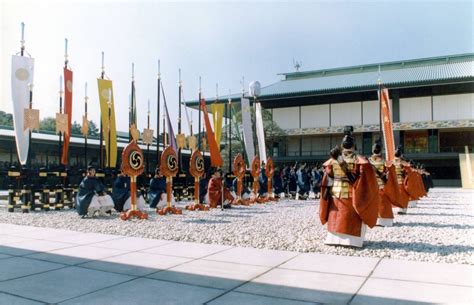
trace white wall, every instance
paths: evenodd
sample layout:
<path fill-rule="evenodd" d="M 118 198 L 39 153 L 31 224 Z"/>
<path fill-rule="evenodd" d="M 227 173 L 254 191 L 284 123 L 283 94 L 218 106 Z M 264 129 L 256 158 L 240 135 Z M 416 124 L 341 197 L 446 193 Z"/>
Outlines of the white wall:
<path fill-rule="evenodd" d="M 347 103 L 331 104 L 331 126 L 359 125 L 361 124 L 361 102 L 350 102 L 352 103 Z"/>
<path fill-rule="evenodd" d="M 329 126 L 329 106 L 329 104 L 323 105 L 301 106 L 301 128 L 325 127 Z"/>
<path fill-rule="evenodd" d="M 273 111 L 273 121 L 276 122 L 279 127 L 283 129 L 288 129 L 299 128 L 299 107 L 288 107 L 284 108 L 274 108 Z"/>
<path fill-rule="evenodd" d="M 414 122 L 427 121 L 431 121 L 431 97 L 430 96 L 426 97 L 421 97 L 400 99 L 400 122 Z"/>
<path fill-rule="evenodd" d="M 448 95 L 440 96 L 433 96 L 433 120 L 447 120 L 470 119 L 474 119 L 474 94 L 469 94 Z"/>
<path fill-rule="evenodd" d="M 378 100 L 373 100 L 375 101 L 364 101 L 363 104 L 363 123 L 364 125 L 369 124 L 379 124 L 380 122 L 379 117 L 380 109 L 379 105 L 380 105 Z"/>

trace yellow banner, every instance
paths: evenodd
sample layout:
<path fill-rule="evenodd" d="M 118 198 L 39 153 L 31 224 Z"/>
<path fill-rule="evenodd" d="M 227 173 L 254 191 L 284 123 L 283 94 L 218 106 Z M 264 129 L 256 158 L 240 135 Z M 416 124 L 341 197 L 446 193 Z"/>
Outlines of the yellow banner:
<path fill-rule="evenodd" d="M 103 136 L 105 140 L 106 158 L 107 162 L 106 167 L 115 167 L 117 160 L 117 144 L 116 125 L 113 94 L 112 85 L 112 81 L 108 80 L 98 79 L 98 85 L 100 104 L 102 125 L 103 127 Z M 110 113 L 110 125 L 109 122 L 109 104 L 108 106 L 109 99 L 111 104 Z M 109 145 L 109 128 L 110 130 L 110 136 L 111 140 Z M 110 146 L 110 161 L 109 158 L 109 148 Z"/>
<path fill-rule="evenodd" d="M 219 104 L 215 103 L 211 105 L 211 110 L 213 119 L 214 131 L 215 139 L 217 143 L 218 150 L 220 151 L 220 147 L 222 130 L 222 122 L 224 111 L 225 105 L 223 104 Z"/>

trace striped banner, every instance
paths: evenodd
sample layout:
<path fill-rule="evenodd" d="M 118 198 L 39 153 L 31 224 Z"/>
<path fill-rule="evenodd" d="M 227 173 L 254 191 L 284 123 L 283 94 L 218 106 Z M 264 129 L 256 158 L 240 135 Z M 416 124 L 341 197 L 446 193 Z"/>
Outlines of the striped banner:
<path fill-rule="evenodd" d="M 248 164 L 250 165 L 255 155 L 255 150 L 253 141 L 253 137 L 251 117 L 251 110 L 250 106 L 249 99 L 243 98 L 241 100 L 242 123 L 243 135 Z"/>
<path fill-rule="evenodd" d="M 220 147 L 222 130 L 222 125 L 223 117 L 225 106 L 224 104 L 220 104 L 214 103 L 212 104 L 211 105 L 211 109 L 213 121 L 215 139 L 216 141 L 218 150 L 220 151 Z"/>

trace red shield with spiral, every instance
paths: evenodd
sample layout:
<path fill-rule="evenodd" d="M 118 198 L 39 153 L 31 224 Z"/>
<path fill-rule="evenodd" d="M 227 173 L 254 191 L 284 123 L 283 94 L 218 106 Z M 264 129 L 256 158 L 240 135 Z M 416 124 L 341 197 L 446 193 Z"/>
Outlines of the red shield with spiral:
<path fill-rule="evenodd" d="M 193 177 L 197 178 L 201 177 L 204 173 L 205 169 L 203 156 L 202 155 L 200 151 L 196 150 L 195 150 L 192 155 L 190 161 L 190 172 Z"/>
<path fill-rule="evenodd" d="M 267 158 L 266 169 L 266 173 L 265 173 L 268 178 L 272 178 L 274 173 L 274 167 L 273 160 L 269 157 Z"/>
<path fill-rule="evenodd" d="M 164 176 L 173 177 L 177 175 L 178 171 L 178 162 L 177 155 L 174 149 L 170 146 L 168 146 L 163 152 L 161 156 L 160 170 Z"/>
<path fill-rule="evenodd" d="M 252 168 L 251 173 L 254 178 L 259 176 L 260 172 L 260 160 L 258 156 L 255 156 L 252 161 Z"/>
<path fill-rule="evenodd" d="M 239 178 L 243 178 L 245 174 L 245 165 L 244 160 L 241 154 L 239 152 L 234 159 L 233 166 L 233 172 L 235 176 Z"/>
<path fill-rule="evenodd" d="M 130 142 L 122 152 L 122 163 L 121 167 L 124 173 L 129 176 L 133 177 L 134 176 L 138 176 L 142 174 L 144 170 L 144 156 L 140 148 L 135 141 Z"/>

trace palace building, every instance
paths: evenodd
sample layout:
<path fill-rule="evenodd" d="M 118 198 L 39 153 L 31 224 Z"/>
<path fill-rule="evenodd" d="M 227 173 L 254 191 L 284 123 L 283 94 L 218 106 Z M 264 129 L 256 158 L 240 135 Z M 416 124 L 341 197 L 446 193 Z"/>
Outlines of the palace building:
<path fill-rule="evenodd" d="M 358 152 L 370 156 L 372 144 L 381 137 L 379 129 L 379 111 L 378 92 L 379 84 L 389 90 L 393 120 L 395 143 L 403 145 L 406 158 L 424 165 L 432 174 L 436 185 L 453 186 L 460 186 L 459 153 L 464 153 L 466 145 L 471 152 L 474 147 L 474 54 L 457 55 L 390 62 L 320 70 L 283 73 L 281 81 L 262 87 L 258 99 L 264 108 L 271 112 L 273 120 L 287 135 L 284 141 L 275 141 L 269 149 L 277 164 L 301 162 L 314 163 L 326 160 L 330 149 L 341 142 L 344 125 L 353 125 Z M 241 94 L 222 96 L 218 102 L 224 103 L 230 98 L 235 102 L 239 102 Z M 197 109 L 197 102 L 191 102 L 187 105 Z M 266 133 L 267 138 L 273 135 Z"/>

